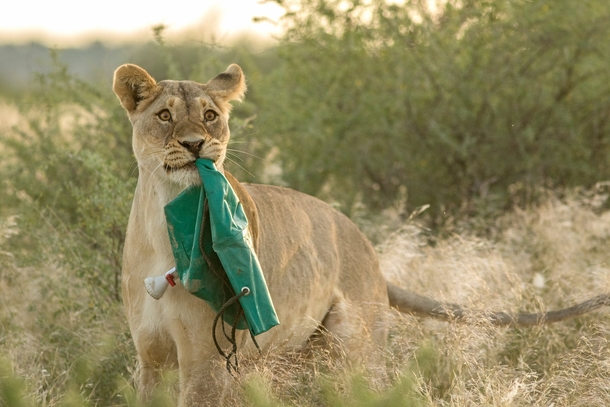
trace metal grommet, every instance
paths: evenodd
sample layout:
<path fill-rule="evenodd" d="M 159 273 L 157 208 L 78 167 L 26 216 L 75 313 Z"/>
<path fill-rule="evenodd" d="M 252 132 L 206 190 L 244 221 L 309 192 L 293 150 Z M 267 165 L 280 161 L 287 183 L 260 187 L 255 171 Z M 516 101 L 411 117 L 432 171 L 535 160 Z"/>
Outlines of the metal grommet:
<path fill-rule="evenodd" d="M 244 296 L 246 296 L 250 294 L 251 290 L 247 287 L 242 287 L 241 292 Z"/>

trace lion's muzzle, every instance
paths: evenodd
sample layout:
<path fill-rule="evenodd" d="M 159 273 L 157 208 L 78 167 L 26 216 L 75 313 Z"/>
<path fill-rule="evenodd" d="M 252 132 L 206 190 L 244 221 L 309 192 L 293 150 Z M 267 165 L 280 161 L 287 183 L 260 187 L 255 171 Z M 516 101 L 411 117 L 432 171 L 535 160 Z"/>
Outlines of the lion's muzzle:
<path fill-rule="evenodd" d="M 199 157 L 199 153 L 204 143 L 204 139 L 199 139 L 201 140 L 194 141 L 190 141 L 186 140 L 182 141 L 178 141 L 178 143 L 184 147 L 196 157 Z"/>

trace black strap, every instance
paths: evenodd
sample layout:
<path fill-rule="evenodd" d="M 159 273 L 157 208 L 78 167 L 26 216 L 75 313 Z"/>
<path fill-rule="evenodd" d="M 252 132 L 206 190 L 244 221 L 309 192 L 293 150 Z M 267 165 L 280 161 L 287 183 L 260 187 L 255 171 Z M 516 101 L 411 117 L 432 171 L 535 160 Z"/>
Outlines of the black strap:
<path fill-rule="evenodd" d="M 237 349 L 236 332 L 238 323 L 240 318 L 243 317 L 243 308 L 240 307 L 238 312 L 235 317 L 230 334 L 227 334 L 225 328 L 224 319 L 222 322 L 222 328 L 224 336 L 231 345 L 231 349 L 229 353 L 225 353 L 218 342 L 216 334 L 218 321 L 222 320 L 225 310 L 242 297 L 249 294 L 250 292 L 249 288 L 244 288 L 242 291 L 227 301 L 220 309 L 216 315 L 213 323 L 212 332 L 214 343 L 220 355 L 225 358 L 227 371 L 234 377 L 238 373 L 238 368 L 239 364 L 237 356 Z M 261 351 L 260 348 L 251 331 L 249 331 L 252 340 L 259 352 Z"/>

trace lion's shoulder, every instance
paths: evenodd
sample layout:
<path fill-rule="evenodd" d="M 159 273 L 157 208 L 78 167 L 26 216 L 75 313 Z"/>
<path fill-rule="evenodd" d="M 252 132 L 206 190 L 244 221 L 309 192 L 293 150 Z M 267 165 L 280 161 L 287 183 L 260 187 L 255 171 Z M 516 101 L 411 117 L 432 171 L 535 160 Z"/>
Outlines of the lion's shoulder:
<path fill-rule="evenodd" d="M 337 211 L 329 204 L 313 196 L 295 190 L 287 187 L 271 185 L 267 185 L 252 183 L 241 183 L 256 203 L 262 205 L 280 206 L 289 205 L 285 207 L 289 210 L 300 209 L 298 210 L 311 209 L 321 210 L 335 213 Z"/>
<path fill-rule="evenodd" d="M 244 183 L 243 185 L 255 203 L 260 221 L 266 227 L 272 226 L 276 233 L 283 235 L 292 229 L 309 229 L 313 232 L 310 237 L 315 240 L 317 233 L 326 234 L 332 229 L 338 229 L 345 235 L 361 240 L 363 235 L 354 223 L 344 214 L 329 204 L 313 196 L 285 187 L 268 185 Z"/>

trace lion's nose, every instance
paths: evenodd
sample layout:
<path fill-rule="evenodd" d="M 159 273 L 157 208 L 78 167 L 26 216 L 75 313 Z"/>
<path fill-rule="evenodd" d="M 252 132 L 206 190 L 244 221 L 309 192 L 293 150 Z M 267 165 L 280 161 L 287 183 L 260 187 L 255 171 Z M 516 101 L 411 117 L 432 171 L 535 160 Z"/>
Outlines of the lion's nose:
<path fill-rule="evenodd" d="M 199 140 L 197 141 L 179 141 L 179 144 L 183 146 L 197 157 L 198 157 L 199 152 L 204 142 L 204 140 Z"/>

